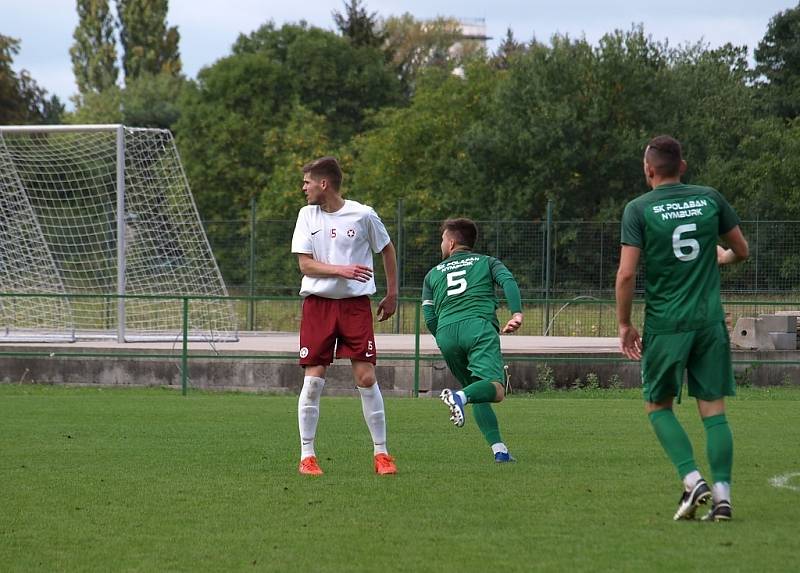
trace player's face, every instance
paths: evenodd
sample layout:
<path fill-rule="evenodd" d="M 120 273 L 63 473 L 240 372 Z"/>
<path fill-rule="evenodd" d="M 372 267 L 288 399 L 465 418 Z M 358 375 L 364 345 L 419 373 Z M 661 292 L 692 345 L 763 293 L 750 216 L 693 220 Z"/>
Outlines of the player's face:
<path fill-rule="evenodd" d="M 447 231 L 442 232 L 442 239 L 441 248 L 442 258 L 445 259 L 449 257 L 452 251 L 454 245 L 454 241 L 450 237 Z"/>
<path fill-rule="evenodd" d="M 321 181 L 317 181 L 306 172 L 303 179 L 303 191 L 306 196 L 308 205 L 320 205 L 323 201 L 324 188 Z"/>
<path fill-rule="evenodd" d="M 644 174 L 648 187 L 652 187 L 652 171 L 646 157 L 647 155 L 647 149 L 645 155 L 643 159 L 643 168 Z"/>

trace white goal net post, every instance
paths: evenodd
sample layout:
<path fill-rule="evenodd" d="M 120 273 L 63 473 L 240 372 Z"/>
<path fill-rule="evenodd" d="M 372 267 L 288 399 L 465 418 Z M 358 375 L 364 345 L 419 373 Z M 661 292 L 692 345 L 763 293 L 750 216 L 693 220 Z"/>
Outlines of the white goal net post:
<path fill-rule="evenodd" d="M 188 331 L 191 340 L 227 341 L 239 339 L 236 315 L 201 223 L 172 134 L 168 130 L 128 127 L 121 125 L 78 125 L 70 126 L 0 126 L 0 340 L 73 340 L 77 338 L 113 338 L 122 341 L 181 339 L 183 330 L 183 305 L 181 299 L 151 298 L 141 295 L 197 296 L 189 302 Z"/>

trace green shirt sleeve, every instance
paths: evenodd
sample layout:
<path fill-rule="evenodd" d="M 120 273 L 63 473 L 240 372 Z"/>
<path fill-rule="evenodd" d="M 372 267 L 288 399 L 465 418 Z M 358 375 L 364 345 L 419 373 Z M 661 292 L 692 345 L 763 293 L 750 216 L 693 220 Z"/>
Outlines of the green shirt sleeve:
<path fill-rule="evenodd" d="M 621 244 L 637 247 L 641 249 L 644 249 L 643 224 L 643 219 L 641 209 L 639 205 L 636 201 L 631 201 L 626 206 L 623 214 L 621 226 Z"/>
<path fill-rule="evenodd" d="M 426 275 L 423 283 L 422 294 L 422 308 L 424 320 L 429 331 L 435 336 L 436 334 L 438 322 L 438 318 L 435 312 L 432 289 L 429 282 L 430 275 Z"/>
<path fill-rule="evenodd" d="M 517 283 L 513 275 L 503 263 L 499 259 L 492 258 L 490 266 L 494 282 L 502 287 L 506 299 L 508 303 L 509 309 L 512 313 L 522 312 L 521 294 Z"/>
<path fill-rule="evenodd" d="M 727 201 L 718 191 L 714 190 L 714 192 L 719 208 L 719 229 L 718 234 L 722 235 L 730 231 L 735 227 L 740 224 L 740 219 L 732 207 Z"/>

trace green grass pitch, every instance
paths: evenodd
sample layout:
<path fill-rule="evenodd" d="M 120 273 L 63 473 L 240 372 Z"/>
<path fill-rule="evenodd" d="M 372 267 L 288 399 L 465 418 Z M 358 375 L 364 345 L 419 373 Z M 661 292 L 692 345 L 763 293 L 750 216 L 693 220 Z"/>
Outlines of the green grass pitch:
<path fill-rule="evenodd" d="M 187 398 L 163 389 L 110 389 L 0 385 L 0 571 L 434 571 L 795 571 L 800 550 L 800 388 L 744 389 L 728 405 L 736 445 L 733 489 L 734 519 L 731 523 L 672 522 L 681 486 L 649 426 L 637 391 L 576 391 L 514 396 L 497 407 L 501 428 L 518 464 L 496 465 L 469 415 L 463 430 L 450 425 L 446 409 L 437 399 L 386 399 L 390 449 L 397 459 L 399 475 L 382 477 L 373 475 L 370 443 L 358 399 L 324 397 L 317 443 L 324 477 L 314 478 L 297 475 L 296 397 L 192 392 Z M 706 470 L 704 434 L 692 400 L 676 408 L 693 441 L 702 470 Z M 786 476 L 788 488 L 769 484 L 775 476 Z"/>

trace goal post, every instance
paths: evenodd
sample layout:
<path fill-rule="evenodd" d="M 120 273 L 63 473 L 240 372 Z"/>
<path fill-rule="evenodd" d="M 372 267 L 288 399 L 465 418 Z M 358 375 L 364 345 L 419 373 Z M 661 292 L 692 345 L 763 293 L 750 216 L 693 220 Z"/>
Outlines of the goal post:
<path fill-rule="evenodd" d="M 236 315 L 202 225 L 172 134 L 167 130 L 110 125 L 0 126 L 0 321 L 0 341 L 16 339 L 115 338 L 120 341 L 175 340 L 182 334 L 182 305 L 180 299 L 148 298 L 144 295 L 201 297 L 190 301 L 189 335 L 192 340 L 226 341 L 239 339 Z M 50 294 L 54 296 L 17 297 L 29 293 Z"/>

